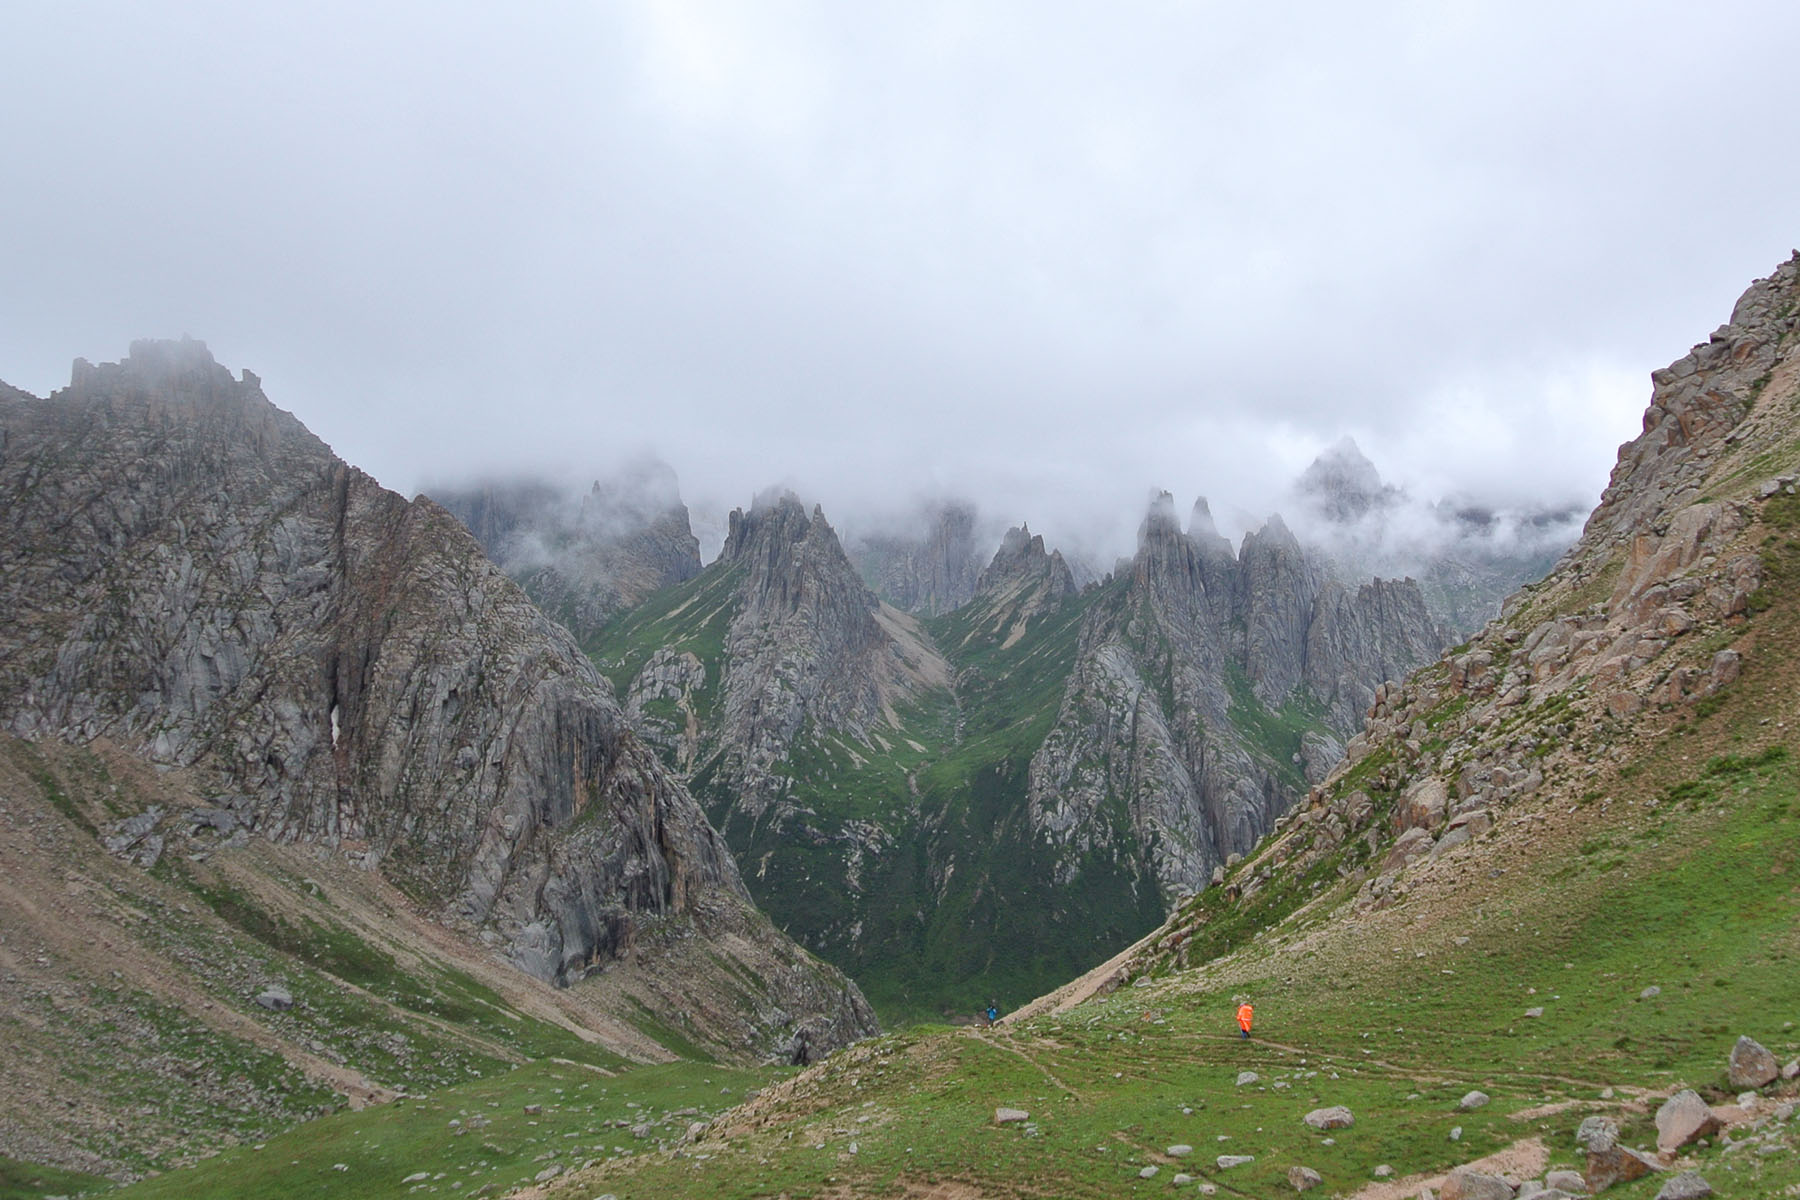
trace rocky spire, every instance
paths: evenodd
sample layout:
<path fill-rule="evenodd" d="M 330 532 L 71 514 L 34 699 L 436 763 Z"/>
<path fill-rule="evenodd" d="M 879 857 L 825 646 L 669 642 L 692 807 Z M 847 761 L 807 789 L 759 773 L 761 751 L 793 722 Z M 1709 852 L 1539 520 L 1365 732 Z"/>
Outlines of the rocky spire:
<path fill-rule="evenodd" d="M 1007 531 L 998 550 L 977 581 L 975 594 L 984 597 L 996 597 L 1010 590 L 1037 589 L 1045 599 L 1052 600 L 1074 594 L 1075 586 L 1072 575 L 1059 550 L 1047 552 L 1042 536 L 1031 533 L 1026 522 Z"/>

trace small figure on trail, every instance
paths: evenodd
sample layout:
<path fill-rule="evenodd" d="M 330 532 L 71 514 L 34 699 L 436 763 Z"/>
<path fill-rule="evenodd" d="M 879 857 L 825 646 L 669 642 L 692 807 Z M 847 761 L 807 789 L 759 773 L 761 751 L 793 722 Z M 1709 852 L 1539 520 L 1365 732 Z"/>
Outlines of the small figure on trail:
<path fill-rule="evenodd" d="M 997 1022 L 999 1014 L 996 1003 L 990 1000 L 985 1013 L 987 1021 L 990 1026 Z"/>
<path fill-rule="evenodd" d="M 1236 1013 L 1236 1018 L 1243 1038 L 1248 1039 L 1251 1035 L 1253 1016 L 1253 1007 L 1247 1000 L 1239 1004 Z"/>

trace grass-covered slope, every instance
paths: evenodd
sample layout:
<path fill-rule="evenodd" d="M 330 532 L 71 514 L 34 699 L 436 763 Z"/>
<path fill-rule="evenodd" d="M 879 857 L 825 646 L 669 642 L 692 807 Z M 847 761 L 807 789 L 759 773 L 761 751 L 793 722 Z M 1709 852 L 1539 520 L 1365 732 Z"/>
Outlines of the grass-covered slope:
<path fill-rule="evenodd" d="M 1233 1195 L 1285 1195 L 1291 1168 L 1316 1170 L 1327 1194 L 1399 1200 L 1472 1163 L 1518 1183 L 1588 1164 L 1572 1133 L 1589 1114 L 1616 1120 L 1624 1144 L 1654 1150 L 1656 1106 L 1683 1085 L 1700 1090 L 1727 1129 L 1664 1157 L 1667 1170 L 1698 1169 L 1722 1196 L 1800 1195 L 1794 1078 L 1741 1095 L 1726 1083 L 1727 1056 L 1740 1035 L 1757 1039 L 1786 1064 L 1800 1056 L 1800 1005 L 1793 990 L 1800 943 L 1800 567 L 1800 257 L 1746 295 L 1729 326 L 1656 379 L 1654 402 L 1581 541 L 1547 580 L 1514 599 L 1502 621 L 1379 698 L 1345 762 L 1243 862 L 1127 953 L 992 1030 L 910 1033 L 857 1046 L 719 1121 L 692 1148 L 579 1176 L 551 1195 L 1030 1196 L 1165 1194 L 1179 1172 Z M 1308 1111 L 1337 1103 L 1352 1109 L 1355 1125 L 1324 1134 L 1302 1122 Z M 1257 1004 L 1257 1038 L 1241 1041 L 1230 1023 L 1240 996 Z M 1607 1195 L 1650 1200 L 1668 1172 L 1608 1190 Z M 1029 1123 L 997 1122 L 997 1106 L 1028 1110 Z M 1479 1089 L 1491 1102 L 1465 1109 L 1462 1097 Z"/>
<path fill-rule="evenodd" d="M 256 1142 L 326 1113 L 509 1074 L 524 1064 L 554 1060 L 614 1071 L 635 1062 L 744 1053 L 707 1014 L 712 1005 L 756 1004 L 756 996 L 720 994 L 725 970 L 683 972 L 687 993 L 676 1006 L 630 971 L 558 990 L 518 973 L 477 940 L 434 923 L 424 908 L 336 852 L 242 838 L 202 827 L 188 836 L 182 812 L 211 812 L 183 772 L 162 773 L 103 744 L 87 748 L 0 738 L 0 1154 L 12 1161 L 7 1187 L 41 1179 L 47 1192 L 65 1191 L 58 1170 L 122 1179 L 175 1167 L 233 1145 Z M 148 840 L 124 845 L 125 823 L 153 812 L 165 814 L 156 836 L 167 840 L 151 866 Z M 648 939 L 643 954 L 663 953 Z"/>
<path fill-rule="evenodd" d="M 719 774 L 724 748 L 715 742 L 721 681 L 734 665 L 725 651 L 744 571 L 736 564 L 718 564 L 614 622 L 596 648 L 596 659 L 625 696 L 654 655 L 693 655 L 700 682 L 677 698 L 659 697 L 634 705 L 634 717 L 670 760 L 690 771 L 692 787 L 733 848 L 754 898 L 785 931 L 853 976 L 886 1020 L 897 1022 L 975 1012 L 990 1000 L 1011 1007 L 1105 958 L 1161 920 L 1155 882 L 1119 865 L 1140 855 L 1095 854 L 1086 864 L 1079 897 L 1055 886 L 1050 850 L 1033 836 L 1025 814 L 1026 769 L 1053 722 L 1075 656 L 1082 622 L 1093 604 L 1110 601 L 1114 587 L 1021 611 L 1016 595 L 1003 604 L 976 603 L 925 623 L 924 631 L 954 668 L 954 688 L 928 691 L 866 735 L 805 724 L 779 763 L 780 801 L 760 812 L 748 812 Z"/>

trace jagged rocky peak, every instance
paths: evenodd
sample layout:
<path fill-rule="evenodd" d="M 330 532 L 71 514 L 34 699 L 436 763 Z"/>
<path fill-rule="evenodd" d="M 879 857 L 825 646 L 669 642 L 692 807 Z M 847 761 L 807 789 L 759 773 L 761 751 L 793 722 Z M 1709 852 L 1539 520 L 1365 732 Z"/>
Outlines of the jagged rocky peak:
<path fill-rule="evenodd" d="M 466 529 L 430 498 L 407 501 L 341 461 L 297 420 L 268 403 L 252 375 L 236 381 L 197 343 L 138 343 L 124 363 L 76 367 L 73 386 L 44 401 L 0 400 L 0 489 L 9 560 L 0 578 L 0 725 L 23 737 L 83 743 L 104 738 L 158 763 L 186 768 L 210 790 L 248 798 L 240 819 L 269 839 L 331 845 L 402 884 L 451 924 L 474 926 L 517 966 L 550 982 L 571 983 L 625 955 L 654 973 L 659 945 L 695 931 L 747 969 L 782 962 L 762 999 L 796 1017 L 865 1024 L 866 1007 L 842 979 L 757 924 L 734 861 L 693 800 L 634 735 L 594 664 L 487 559 Z M 766 1044 L 769 1023 L 747 1013 L 731 1037 Z"/>
<path fill-rule="evenodd" d="M 733 509 L 719 562 L 742 565 L 747 569 L 746 602 L 750 610 L 791 616 L 810 608 L 815 622 L 839 627 L 838 643 L 846 631 L 851 642 L 868 642 L 880 637 L 873 616 L 880 603 L 851 566 L 836 533 L 818 504 L 809 511 L 792 491 L 781 489 L 760 493 L 748 511 Z"/>
<path fill-rule="evenodd" d="M 1317 513 L 1329 520 L 1341 523 L 1356 521 L 1371 513 L 1391 507 L 1400 500 L 1400 490 L 1384 482 L 1375 466 L 1350 437 L 1345 437 L 1317 456 L 1295 482 L 1295 491 Z"/>
<path fill-rule="evenodd" d="M 1204 555 L 1211 556 L 1222 554 L 1228 557 L 1235 557 L 1230 542 L 1219 532 L 1206 497 L 1200 496 L 1196 500 L 1191 511 L 1187 533 L 1189 538 Z"/>
<path fill-rule="evenodd" d="M 1045 599 L 1054 599 L 1074 594 L 1076 587 L 1072 573 L 1059 551 L 1047 551 L 1042 536 L 1031 533 L 1026 522 L 1006 531 L 999 548 L 989 564 L 982 572 L 976 586 L 976 595 L 991 597 L 1008 591 L 1036 585 Z"/>

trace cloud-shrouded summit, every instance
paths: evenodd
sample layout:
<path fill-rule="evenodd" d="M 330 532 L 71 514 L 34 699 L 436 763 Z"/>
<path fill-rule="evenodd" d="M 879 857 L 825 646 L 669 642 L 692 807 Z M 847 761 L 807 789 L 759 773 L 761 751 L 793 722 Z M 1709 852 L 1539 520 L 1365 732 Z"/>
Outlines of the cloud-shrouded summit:
<path fill-rule="evenodd" d="M 13 184 L 0 193 L 0 377 L 40 395 L 63 382 L 72 357 L 109 358 L 135 338 L 193 333 L 225 361 L 249 365 L 339 452 L 399 489 L 528 469 L 590 480 L 618 458 L 650 450 L 677 470 L 699 525 L 775 482 L 800 488 L 851 525 L 949 494 L 1041 529 L 1053 543 L 1127 549 L 1146 488 L 1213 496 L 1222 527 L 1254 528 L 1286 482 L 1339 437 L 1352 436 L 1407 495 L 1498 508 L 1589 506 L 1647 394 L 1646 377 L 1797 239 L 1791 201 L 1800 182 L 1787 48 L 1800 41 L 1800 9 L 1744 0 L 1698 9 L 1638 3 L 1050 8 L 1034 5 L 548 5 L 505 15 L 474 4 L 317 5 L 287 10 L 169 2 L 15 6 L 0 97 L 0 149 Z M 1734 30 L 1729 53 L 1697 53 L 1698 38 Z"/>

